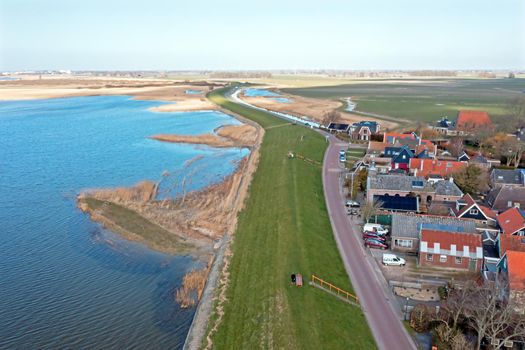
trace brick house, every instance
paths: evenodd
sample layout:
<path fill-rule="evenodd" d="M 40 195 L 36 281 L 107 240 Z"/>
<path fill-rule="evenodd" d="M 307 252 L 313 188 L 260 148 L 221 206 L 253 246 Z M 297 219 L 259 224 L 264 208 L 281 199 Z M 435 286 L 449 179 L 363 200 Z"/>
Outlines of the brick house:
<path fill-rule="evenodd" d="M 522 209 L 514 207 L 514 208 L 509 209 L 502 213 L 497 217 L 497 221 L 500 228 L 503 234 L 508 235 L 512 235 L 525 236 L 525 211 Z"/>
<path fill-rule="evenodd" d="M 351 125 L 348 131 L 349 135 L 354 140 L 370 141 L 372 135 L 378 134 L 380 130 L 380 124 L 374 121 L 361 121 Z"/>
<path fill-rule="evenodd" d="M 411 173 L 415 176 L 421 176 L 427 178 L 432 175 L 438 175 L 444 178 L 448 178 L 456 172 L 465 168 L 469 163 L 458 161 L 450 161 L 446 160 L 417 158 L 412 158 L 409 162 L 409 169 Z"/>
<path fill-rule="evenodd" d="M 494 127 L 490 118 L 487 112 L 481 111 L 463 110 L 458 112 L 454 125 L 455 128 L 458 132 L 469 133 L 473 132 L 477 129 L 493 129 Z"/>
<path fill-rule="evenodd" d="M 425 212 L 432 201 L 446 202 L 455 203 L 458 199 L 462 198 L 463 194 L 459 188 L 451 181 L 439 181 L 435 183 L 430 182 L 421 177 L 417 177 L 402 175 L 392 175 L 376 174 L 370 170 L 367 180 L 367 189 L 366 193 L 368 201 L 375 201 L 377 197 L 389 196 L 396 197 L 413 197 L 417 198 L 417 206 L 421 211 Z"/>
<path fill-rule="evenodd" d="M 429 224 L 423 224 L 420 233 L 419 257 L 418 260 L 419 266 L 457 269 L 471 271 L 481 271 L 483 263 L 483 248 L 482 235 L 478 233 L 463 232 L 462 226 L 452 226 Z"/>
<path fill-rule="evenodd" d="M 411 253 L 415 254 L 419 252 L 420 231 L 424 224 L 429 224 L 440 225 L 444 227 L 455 227 L 455 230 L 462 230 L 462 232 L 476 232 L 476 226 L 474 221 L 459 219 L 451 217 L 430 215 L 393 213 L 392 216 L 391 230 L 392 244 L 392 250 L 400 252 Z"/>
<path fill-rule="evenodd" d="M 502 258 L 498 266 L 498 275 L 497 282 L 506 288 L 506 297 L 510 305 L 512 305 L 514 310 L 519 313 L 524 314 L 525 310 L 525 252 L 520 252 L 508 250 Z"/>

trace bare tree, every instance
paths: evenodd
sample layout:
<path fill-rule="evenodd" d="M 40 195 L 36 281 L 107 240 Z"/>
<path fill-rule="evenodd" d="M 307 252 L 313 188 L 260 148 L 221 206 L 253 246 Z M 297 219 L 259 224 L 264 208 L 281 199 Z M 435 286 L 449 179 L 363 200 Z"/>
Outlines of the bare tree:
<path fill-rule="evenodd" d="M 337 111 L 335 110 L 333 110 L 328 112 L 323 115 L 322 124 L 326 126 L 327 126 L 331 123 L 335 123 L 336 122 L 341 118 L 341 114 Z"/>
<path fill-rule="evenodd" d="M 381 210 L 383 202 L 379 201 L 374 201 L 366 200 L 363 205 L 361 209 L 362 214 L 364 219 L 365 219 L 366 223 L 368 223 L 371 217 L 375 215 Z"/>
<path fill-rule="evenodd" d="M 515 130 L 521 127 L 525 127 L 525 97 L 521 96 L 515 98 L 510 101 L 508 109 L 510 113 L 510 122 L 508 125 Z"/>
<path fill-rule="evenodd" d="M 448 142 L 447 147 L 448 151 L 450 152 L 452 156 L 457 157 L 458 157 L 463 153 L 464 149 L 463 138 L 459 137 L 454 137 Z"/>

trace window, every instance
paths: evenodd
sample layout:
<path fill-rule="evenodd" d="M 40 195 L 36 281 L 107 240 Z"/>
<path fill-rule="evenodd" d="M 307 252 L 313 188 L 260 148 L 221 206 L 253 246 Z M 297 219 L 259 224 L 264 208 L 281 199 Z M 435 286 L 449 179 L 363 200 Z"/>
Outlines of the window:
<path fill-rule="evenodd" d="M 400 239 L 395 239 L 395 245 L 399 247 L 408 248 L 412 248 L 413 244 L 413 242 L 412 240 Z"/>
<path fill-rule="evenodd" d="M 472 215 L 478 215 L 478 213 L 479 213 L 477 209 L 471 209 L 469 213 Z"/>
<path fill-rule="evenodd" d="M 426 256 L 426 260 L 429 261 L 433 261 L 433 254 L 427 254 Z"/>
<path fill-rule="evenodd" d="M 507 205 L 509 209 L 510 208 L 512 207 L 512 201 L 508 201 Z"/>
<path fill-rule="evenodd" d="M 447 262 L 447 256 L 445 255 L 440 255 L 440 262 L 443 263 Z"/>
<path fill-rule="evenodd" d="M 462 258 L 460 257 L 455 257 L 455 263 L 457 264 L 461 264 L 462 262 Z"/>
<path fill-rule="evenodd" d="M 406 155 L 402 155 L 402 158 L 405 159 L 406 159 Z"/>

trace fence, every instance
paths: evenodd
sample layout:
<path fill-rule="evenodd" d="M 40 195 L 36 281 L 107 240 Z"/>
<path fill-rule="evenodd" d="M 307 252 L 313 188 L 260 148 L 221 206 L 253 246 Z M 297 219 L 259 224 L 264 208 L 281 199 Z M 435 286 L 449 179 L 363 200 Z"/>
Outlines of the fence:
<path fill-rule="evenodd" d="M 339 288 L 328 282 L 327 282 L 320 278 L 312 274 L 311 279 L 311 284 L 320 286 L 321 287 L 335 294 L 338 296 L 347 300 L 354 303 L 359 304 L 359 300 L 358 297 L 350 293 Z"/>

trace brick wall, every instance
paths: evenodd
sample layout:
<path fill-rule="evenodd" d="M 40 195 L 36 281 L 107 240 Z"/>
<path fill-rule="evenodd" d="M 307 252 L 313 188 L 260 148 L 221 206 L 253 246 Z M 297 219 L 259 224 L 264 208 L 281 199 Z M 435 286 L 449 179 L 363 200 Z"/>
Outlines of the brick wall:
<path fill-rule="evenodd" d="M 461 263 L 457 264 L 454 256 L 448 256 L 445 262 L 440 262 L 440 254 L 426 253 L 420 252 L 419 255 L 419 266 L 428 267 L 450 268 L 457 269 L 469 270 L 470 258 L 461 257 Z M 476 264 L 476 271 L 481 271 L 482 259 L 477 259 Z M 433 256 L 433 261 L 428 261 L 426 256 L 430 254 Z"/>

